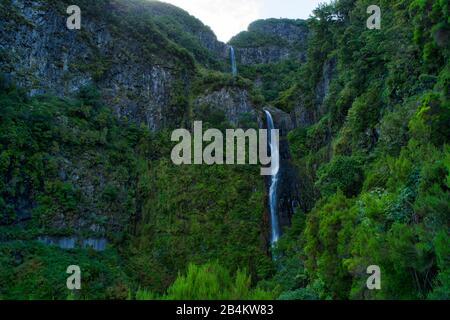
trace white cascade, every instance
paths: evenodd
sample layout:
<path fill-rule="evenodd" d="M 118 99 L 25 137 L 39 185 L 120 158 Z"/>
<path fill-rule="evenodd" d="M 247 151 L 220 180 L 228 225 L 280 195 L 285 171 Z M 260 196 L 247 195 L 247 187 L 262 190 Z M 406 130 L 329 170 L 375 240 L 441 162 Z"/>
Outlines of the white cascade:
<path fill-rule="evenodd" d="M 278 240 L 280 236 L 280 232 L 277 209 L 278 186 L 280 171 L 279 169 L 280 163 L 279 145 L 272 138 L 272 130 L 275 130 L 273 119 L 271 114 L 266 109 L 265 111 L 267 118 L 267 122 L 269 145 L 271 151 L 272 165 L 272 173 L 269 192 L 269 203 L 271 223 L 271 244 L 274 245 Z"/>
<path fill-rule="evenodd" d="M 229 47 L 230 51 L 230 57 L 231 69 L 233 76 L 236 76 L 237 74 L 237 66 L 236 62 L 235 51 L 232 45 Z"/>

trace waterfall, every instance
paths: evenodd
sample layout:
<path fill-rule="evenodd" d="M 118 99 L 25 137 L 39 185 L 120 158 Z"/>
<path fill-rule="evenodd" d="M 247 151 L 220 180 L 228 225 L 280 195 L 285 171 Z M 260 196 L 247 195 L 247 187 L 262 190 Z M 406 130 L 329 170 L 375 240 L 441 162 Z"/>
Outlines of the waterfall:
<path fill-rule="evenodd" d="M 278 240 L 280 236 L 280 232 L 278 219 L 277 208 L 277 195 L 279 178 L 280 170 L 279 171 L 280 162 L 279 145 L 272 138 L 272 130 L 275 130 L 273 119 L 270 113 L 266 109 L 265 111 L 267 118 L 267 122 L 269 145 L 271 152 L 271 156 L 273 164 L 272 166 L 274 175 L 272 173 L 269 192 L 269 203 L 271 223 L 271 244 L 274 245 Z"/>
<path fill-rule="evenodd" d="M 236 63 L 235 52 L 233 46 L 229 46 L 230 52 L 230 57 L 231 69 L 233 76 L 236 76 L 237 74 L 237 67 Z"/>

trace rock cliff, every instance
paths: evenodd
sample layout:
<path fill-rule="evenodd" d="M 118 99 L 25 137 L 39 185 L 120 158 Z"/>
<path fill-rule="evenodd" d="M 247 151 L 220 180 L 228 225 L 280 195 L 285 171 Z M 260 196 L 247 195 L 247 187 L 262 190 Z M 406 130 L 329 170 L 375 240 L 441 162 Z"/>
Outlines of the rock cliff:
<path fill-rule="evenodd" d="M 305 59 L 305 50 L 308 37 L 308 28 L 305 21 L 299 20 L 275 19 L 269 19 L 267 20 L 259 20 L 253 23 L 249 26 L 248 31 L 243 32 L 231 39 L 230 44 L 234 46 L 236 50 L 236 55 L 239 63 L 244 65 L 265 64 L 278 62 L 282 60 L 291 59 L 302 61 Z"/>

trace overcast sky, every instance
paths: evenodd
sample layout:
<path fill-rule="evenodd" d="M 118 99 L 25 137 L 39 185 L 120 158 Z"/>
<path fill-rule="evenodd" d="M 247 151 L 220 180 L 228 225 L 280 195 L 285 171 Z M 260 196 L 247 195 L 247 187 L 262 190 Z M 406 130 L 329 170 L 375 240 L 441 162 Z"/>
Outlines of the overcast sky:
<path fill-rule="evenodd" d="M 312 11 L 319 3 L 328 2 L 330 0 L 162 0 L 165 2 L 173 4 L 184 9 L 210 27 L 221 41 L 226 42 L 233 36 L 242 31 L 246 30 L 249 24 L 257 19 L 274 18 L 294 18 L 304 19 L 308 18 Z"/>

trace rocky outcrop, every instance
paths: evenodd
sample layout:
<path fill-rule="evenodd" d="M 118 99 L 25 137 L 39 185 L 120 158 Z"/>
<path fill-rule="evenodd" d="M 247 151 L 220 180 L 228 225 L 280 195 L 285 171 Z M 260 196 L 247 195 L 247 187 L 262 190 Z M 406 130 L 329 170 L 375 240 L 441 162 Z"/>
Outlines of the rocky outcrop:
<path fill-rule="evenodd" d="M 249 27 L 249 32 L 260 32 L 268 35 L 272 35 L 280 38 L 288 43 L 293 46 L 300 45 L 304 44 L 307 39 L 308 33 L 308 29 L 306 21 L 301 20 L 279 19 L 268 19 L 266 20 L 259 20 L 252 23 Z"/>
<path fill-rule="evenodd" d="M 317 122 L 326 112 L 324 105 L 324 103 L 329 91 L 331 81 L 334 76 L 336 71 L 337 61 L 336 57 L 332 57 L 325 62 L 322 69 L 322 75 L 319 81 L 316 86 L 315 93 L 315 99 L 313 108 L 307 108 L 304 103 L 304 102 L 300 96 L 297 103 L 290 114 L 291 114 L 292 121 L 295 127 L 306 127 L 311 125 Z"/>
<path fill-rule="evenodd" d="M 235 47 L 237 59 L 240 64 L 247 65 L 275 63 L 287 59 L 294 59 L 300 61 L 304 61 L 306 57 L 305 50 L 309 31 L 305 21 L 300 20 L 276 19 L 269 19 L 267 20 L 260 20 L 253 23 L 249 26 L 248 31 L 241 33 L 233 38 L 229 43 Z"/>
<path fill-rule="evenodd" d="M 138 30 L 125 29 L 111 21 L 112 17 L 83 15 L 81 30 L 67 30 L 66 23 L 65 6 L 51 6 L 45 1 L 22 0 L 2 4 L 2 18 L 3 26 L 0 31 L 0 72 L 5 74 L 20 86 L 27 89 L 29 95 L 49 93 L 61 96 L 75 94 L 81 87 L 95 84 L 101 91 L 106 103 L 112 107 L 118 116 L 139 123 L 146 123 L 151 130 L 156 130 L 168 125 L 175 125 L 178 120 L 169 107 L 176 95 L 185 95 L 189 87 L 189 80 L 193 71 L 193 64 L 187 56 L 174 54 L 168 55 L 166 50 L 176 50 L 154 30 L 148 29 L 146 37 L 160 41 L 161 45 L 152 52 L 148 52 L 147 44 L 142 40 Z M 124 8 L 109 6 L 105 11 L 110 12 Z"/>
<path fill-rule="evenodd" d="M 229 50 L 228 46 L 224 43 L 217 40 L 217 38 L 213 32 L 211 30 L 210 32 L 203 30 L 199 31 L 198 30 L 195 34 L 196 36 L 200 41 L 204 47 L 213 52 L 220 58 L 223 59 L 228 59 L 229 54 Z"/>
<path fill-rule="evenodd" d="M 302 61 L 305 59 L 305 54 L 302 52 L 293 52 L 288 48 L 284 47 L 272 46 L 262 46 L 264 47 L 248 48 L 237 48 L 236 53 L 237 59 L 239 63 L 244 65 L 265 64 L 274 63 L 291 58 Z"/>
<path fill-rule="evenodd" d="M 286 137 L 289 132 L 295 128 L 294 124 L 289 114 L 281 110 L 271 106 L 266 106 L 264 109 L 270 112 L 273 118 L 275 127 L 280 130 L 280 133 L 281 137 Z"/>
<path fill-rule="evenodd" d="M 239 127 L 243 115 L 249 115 L 256 122 L 256 117 L 255 104 L 252 102 L 248 92 L 246 89 L 228 87 L 230 88 L 223 88 L 218 91 L 209 92 L 199 96 L 194 102 L 194 113 L 197 119 L 201 119 L 205 110 L 210 111 L 218 111 L 224 114 L 226 120 L 234 126 Z"/>
<path fill-rule="evenodd" d="M 337 64 L 337 57 L 333 57 L 327 60 L 326 60 L 323 66 L 322 71 L 322 75 L 316 87 L 315 94 L 316 92 L 316 98 L 315 100 L 316 108 L 319 112 L 321 117 L 324 114 L 325 110 L 323 110 L 323 104 L 328 93 L 331 81 L 335 73 Z"/>
<path fill-rule="evenodd" d="M 315 123 L 315 121 L 317 118 L 317 114 L 316 110 L 309 108 L 306 107 L 303 101 L 303 100 L 300 99 L 295 106 L 291 112 L 292 121 L 294 122 L 296 128 L 297 127 L 306 127 L 311 125 Z"/>

